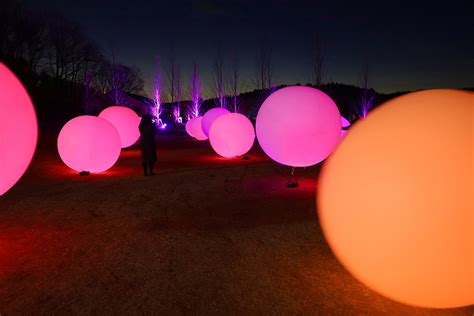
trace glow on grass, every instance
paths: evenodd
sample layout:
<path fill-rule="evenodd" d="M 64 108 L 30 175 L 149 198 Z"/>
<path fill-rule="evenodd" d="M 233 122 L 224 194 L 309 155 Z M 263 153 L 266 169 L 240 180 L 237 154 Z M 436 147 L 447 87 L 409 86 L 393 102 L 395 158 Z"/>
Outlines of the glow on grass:
<path fill-rule="evenodd" d="M 368 286 L 383 295 L 406 304 L 440 308 L 457 307 L 474 303 L 474 235 L 473 152 L 474 94 L 450 90 L 432 90 L 413 93 L 396 98 L 374 110 L 365 119 L 354 124 L 336 151 L 326 163 L 319 178 L 318 205 L 319 217 L 325 237 L 336 256 L 355 277 Z"/>
<path fill-rule="evenodd" d="M 17 77 L 2 63 L 0 63 L 0 195 L 2 195 L 12 187 L 21 177 L 28 167 L 35 151 L 37 140 L 38 129 L 35 111 L 31 100 L 27 92 Z"/>
<path fill-rule="evenodd" d="M 262 148 L 268 156 L 279 163 L 294 167 L 304 167 L 316 164 L 325 159 L 333 150 L 339 141 L 341 126 L 341 121 L 338 108 L 331 98 L 324 93 L 316 89 L 302 86 L 293 86 L 278 90 L 270 95 L 261 106 L 257 116 L 256 125 L 256 132 L 258 140 Z"/>
<path fill-rule="evenodd" d="M 228 158 L 244 155 L 250 150 L 254 142 L 255 134 L 253 125 L 247 117 L 238 113 L 229 113 L 231 114 L 226 114 L 219 117 L 215 120 L 210 129 L 209 136 L 210 143 L 213 149 L 221 156 Z"/>
<path fill-rule="evenodd" d="M 96 173 L 105 171 L 112 167 L 119 157 L 121 150 L 121 143 L 119 134 L 113 125 L 108 121 L 99 117 L 83 115 L 75 118 L 66 123 L 60 132 L 57 143 L 59 155 L 65 164 L 72 169 L 79 172 L 86 171 Z"/>
<path fill-rule="evenodd" d="M 347 128 L 351 126 L 350 122 L 345 118 L 341 116 L 341 129 L 340 138 L 342 139 L 345 135 L 347 132 Z"/>
<path fill-rule="evenodd" d="M 131 109 L 127 107 L 123 106 L 112 106 L 103 110 L 98 116 L 109 121 L 117 130 L 120 136 L 121 143 L 121 147 L 124 148 L 131 146 L 136 143 L 140 135 L 138 127 L 140 122 L 140 117 Z"/>

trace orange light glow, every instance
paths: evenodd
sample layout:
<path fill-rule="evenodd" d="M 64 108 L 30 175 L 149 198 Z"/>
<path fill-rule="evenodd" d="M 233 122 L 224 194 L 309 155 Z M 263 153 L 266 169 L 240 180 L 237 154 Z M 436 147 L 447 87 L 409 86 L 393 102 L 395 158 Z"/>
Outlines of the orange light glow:
<path fill-rule="evenodd" d="M 323 168 L 319 183 L 318 200 L 318 213 L 325 237 L 336 256 L 353 275 L 366 285 L 383 295 L 400 302 L 419 306 L 441 308 L 464 306 L 474 304 L 474 234 L 473 147 L 474 95 L 466 92 L 450 90 L 432 90 L 408 94 L 392 100 L 371 112 L 366 119 L 356 123 Z"/>

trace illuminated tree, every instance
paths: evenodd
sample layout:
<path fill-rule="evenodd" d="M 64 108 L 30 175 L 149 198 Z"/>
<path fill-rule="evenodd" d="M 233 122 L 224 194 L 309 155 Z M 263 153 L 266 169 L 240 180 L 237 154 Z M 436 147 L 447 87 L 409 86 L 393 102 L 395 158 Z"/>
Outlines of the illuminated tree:
<path fill-rule="evenodd" d="M 162 92 L 162 81 L 159 61 L 157 57 L 156 68 L 153 77 L 151 88 L 151 94 L 153 102 L 153 106 L 151 115 L 155 118 L 158 126 L 164 125 L 161 119 L 162 110 L 161 90 Z"/>
<path fill-rule="evenodd" d="M 312 41 L 311 50 L 311 81 L 316 87 L 320 87 L 324 81 L 326 69 L 326 60 L 319 33 L 316 33 L 313 37 Z"/>
<path fill-rule="evenodd" d="M 202 99 L 201 98 L 201 85 L 202 87 L 201 81 L 199 75 L 198 68 L 196 63 L 194 63 L 193 66 L 193 72 L 191 78 L 191 85 L 190 89 L 191 95 L 191 100 L 192 102 L 191 107 L 188 111 L 187 116 L 188 116 L 188 120 L 197 117 L 201 114 L 200 111 Z"/>
<path fill-rule="evenodd" d="M 256 86 L 261 90 L 267 90 L 273 88 L 273 74 L 272 53 L 272 49 L 268 42 L 267 38 L 263 37 L 258 44 L 258 51 L 256 61 Z"/>
<path fill-rule="evenodd" d="M 369 87 L 369 67 L 367 63 L 366 63 L 363 68 L 360 75 L 360 90 L 361 88 L 360 97 L 358 111 L 358 116 L 363 119 L 365 118 L 369 110 L 373 107 L 375 99 L 375 94 L 374 90 Z"/>
<path fill-rule="evenodd" d="M 180 73 L 179 68 L 176 62 L 176 57 L 174 47 L 172 44 L 169 54 L 168 61 L 166 71 L 168 87 L 168 92 L 169 100 L 173 106 L 173 114 L 175 122 L 179 123 L 183 122 L 182 121 L 180 113 L 181 111 L 180 107 L 181 95 L 181 86 Z"/>
<path fill-rule="evenodd" d="M 234 51 L 234 53 L 232 57 L 231 68 L 231 74 L 229 82 L 231 94 L 232 110 L 234 112 L 239 112 L 240 108 L 240 104 L 238 96 L 238 92 L 240 88 L 240 73 L 239 60 L 236 51 Z"/>
<path fill-rule="evenodd" d="M 213 77 L 214 91 L 214 95 L 217 101 L 217 106 L 219 107 L 226 108 L 225 86 L 224 69 L 224 63 L 222 47 L 219 43 L 217 50 L 213 63 Z"/>

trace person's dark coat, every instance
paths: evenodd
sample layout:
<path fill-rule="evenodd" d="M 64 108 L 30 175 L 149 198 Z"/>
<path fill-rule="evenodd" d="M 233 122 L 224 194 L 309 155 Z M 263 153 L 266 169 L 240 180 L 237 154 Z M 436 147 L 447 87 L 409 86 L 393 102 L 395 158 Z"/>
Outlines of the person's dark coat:
<path fill-rule="evenodd" d="M 155 136 L 156 128 L 154 124 L 150 118 L 143 117 L 141 122 L 139 126 L 141 141 L 141 154 L 143 163 L 154 162 L 157 160 L 156 147 Z"/>

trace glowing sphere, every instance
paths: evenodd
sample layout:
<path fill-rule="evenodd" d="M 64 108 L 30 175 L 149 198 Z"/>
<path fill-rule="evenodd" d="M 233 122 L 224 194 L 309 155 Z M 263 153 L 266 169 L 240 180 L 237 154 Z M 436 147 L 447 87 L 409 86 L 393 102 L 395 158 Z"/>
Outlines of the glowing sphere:
<path fill-rule="evenodd" d="M 7 191 L 19 180 L 26 170 L 30 163 L 36 147 L 38 130 L 36 116 L 32 102 L 26 90 L 18 79 L 4 64 L 0 63 L 0 169 L 0 195 L 2 195 Z"/>
<path fill-rule="evenodd" d="M 201 122 L 202 124 L 202 117 L 200 116 L 189 120 L 186 124 L 186 130 L 188 134 L 198 140 L 207 140 L 208 138 L 204 133 L 202 129 Z"/>
<path fill-rule="evenodd" d="M 262 148 L 269 157 L 282 164 L 295 167 L 304 167 L 314 165 L 325 159 L 333 150 L 339 141 L 341 126 L 340 114 L 336 105 L 328 95 L 316 89 L 302 86 L 285 87 L 273 93 L 263 103 L 257 115 L 256 126 L 256 132 L 258 140 Z"/>
<path fill-rule="evenodd" d="M 346 128 L 350 126 L 351 126 L 350 122 L 345 118 L 341 116 L 341 128 L 340 138 L 342 139 L 345 134 L 347 133 L 347 130 L 342 129 L 342 128 Z"/>
<path fill-rule="evenodd" d="M 218 117 L 230 113 L 227 109 L 223 108 L 212 108 L 206 112 L 202 119 L 201 126 L 202 126 L 202 130 L 207 137 L 209 137 L 209 131 L 212 124 Z"/>
<path fill-rule="evenodd" d="M 102 172 L 112 167 L 119 157 L 121 150 L 121 142 L 119 134 L 113 125 L 108 121 L 99 117 L 83 115 L 75 118 L 66 123 L 60 132 L 57 143 L 60 157 L 67 166 L 76 171 Z"/>
<path fill-rule="evenodd" d="M 326 238 L 335 255 L 354 276 L 369 287 L 390 298 L 407 304 L 440 308 L 464 306 L 474 303 L 474 237 L 473 151 L 474 95 L 454 90 L 433 90 L 413 93 L 393 99 L 370 113 L 365 120 L 356 123 L 324 167 L 319 181 L 318 204 L 319 218 Z"/>
<path fill-rule="evenodd" d="M 124 148 L 128 147 L 136 143 L 140 135 L 139 129 L 140 117 L 131 109 L 127 107 L 123 106 L 112 106 L 103 110 L 98 116 L 107 120 L 113 124 L 120 136 L 121 143 L 121 147 Z"/>
<path fill-rule="evenodd" d="M 255 134 L 253 125 L 247 117 L 238 113 L 229 113 L 221 116 L 215 120 L 210 129 L 209 136 L 210 143 L 213 149 L 221 156 L 228 158 L 244 155 L 246 153 L 250 150 L 254 142 Z"/>

